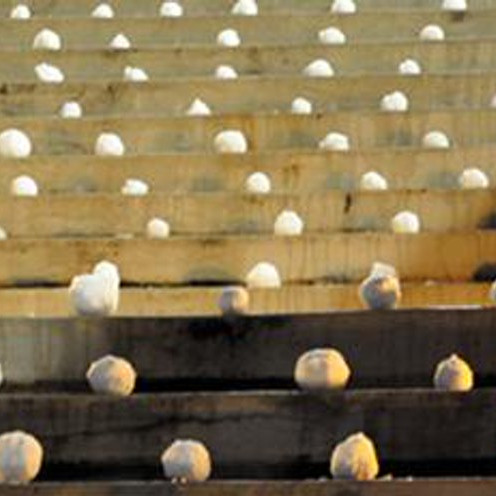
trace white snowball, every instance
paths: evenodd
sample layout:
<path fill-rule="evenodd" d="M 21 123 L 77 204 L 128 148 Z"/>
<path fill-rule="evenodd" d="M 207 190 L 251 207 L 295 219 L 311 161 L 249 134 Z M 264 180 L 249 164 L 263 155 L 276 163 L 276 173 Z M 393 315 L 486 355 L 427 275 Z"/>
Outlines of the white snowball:
<path fill-rule="evenodd" d="M 205 102 L 198 98 L 196 98 L 191 104 L 186 111 L 186 116 L 210 116 L 212 113 L 210 108 Z"/>
<path fill-rule="evenodd" d="M 218 301 L 218 307 L 223 315 L 238 315 L 245 314 L 249 311 L 250 299 L 249 293 L 243 286 L 233 286 L 229 287 L 224 287 Z"/>
<path fill-rule="evenodd" d="M 129 196 L 146 196 L 149 192 L 149 187 L 147 183 L 141 180 L 137 179 L 127 179 L 121 189 L 121 194 Z"/>
<path fill-rule="evenodd" d="M 303 75 L 309 77 L 333 77 L 335 73 L 333 68 L 331 64 L 327 60 L 323 59 L 316 59 L 305 67 L 303 71 Z"/>
<path fill-rule="evenodd" d="M 183 13 L 183 8 L 178 2 L 172 1 L 166 1 L 161 4 L 160 10 L 160 17 L 177 18 L 183 16 L 184 12 Z"/>
<path fill-rule="evenodd" d="M 281 278 L 277 269 L 273 264 L 266 262 L 260 262 L 254 266 L 246 276 L 246 283 L 249 288 L 278 288 L 282 286 Z"/>
<path fill-rule="evenodd" d="M 356 480 L 363 481 L 375 479 L 379 472 L 379 465 L 376 452 L 374 445 L 370 439 L 362 433 L 358 433 L 350 436 L 336 446 L 332 454 L 330 462 L 330 472 L 335 479 Z"/>
<path fill-rule="evenodd" d="M 433 381 L 436 389 L 447 391 L 470 391 L 473 387 L 473 373 L 469 365 L 455 354 L 454 354 L 439 363 L 436 368 Z"/>
<path fill-rule="evenodd" d="M 443 0 L 442 9 L 446 11 L 455 12 L 461 12 L 466 11 L 468 7 L 467 5 L 467 1 L 465 0 Z"/>
<path fill-rule="evenodd" d="M 232 15 L 254 16 L 258 15 L 258 6 L 256 0 L 238 0 L 234 5 L 231 10 Z"/>
<path fill-rule="evenodd" d="M 296 212 L 289 210 L 285 210 L 279 214 L 274 224 L 274 234 L 277 236 L 299 236 L 303 233 L 304 227 L 304 222 Z"/>
<path fill-rule="evenodd" d="M 105 18 L 107 19 L 112 18 L 115 16 L 113 8 L 108 4 L 104 3 L 101 3 L 92 11 L 91 16 L 95 18 Z"/>
<path fill-rule="evenodd" d="M 415 213 L 408 211 L 402 211 L 394 216 L 391 221 L 391 228 L 394 233 L 400 233 L 398 234 L 408 233 L 412 234 L 415 233 L 419 233 L 421 226 L 419 217 Z"/>
<path fill-rule="evenodd" d="M 460 175 L 458 179 L 459 186 L 463 189 L 484 189 L 488 188 L 490 184 L 488 176 L 484 172 L 479 169 L 475 168 L 470 168 L 464 170 Z"/>
<path fill-rule="evenodd" d="M 123 73 L 123 80 L 127 82 L 145 82 L 149 80 L 149 77 L 147 73 L 144 69 L 137 67 L 126 66 Z"/>
<path fill-rule="evenodd" d="M 355 2 L 352 0 L 334 0 L 334 1 L 331 7 L 331 12 L 337 14 L 353 14 L 357 12 L 357 8 Z"/>
<path fill-rule="evenodd" d="M 248 150 L 248 143 L 245 136 L 241 131 L 237 130 L 226 130 L 218 133 L 214 140 L 214 146 L 217 153 L 226 154 L 245 154 Z"/>
<path fill-rule="evenodd" d="M 137 375 L 132 365 L 125 359 L 111 355 L 107 355 L 92 363 L 88 369 L 86 376 L 92 390 L 96 393 L 117 396 L 127 396 L 131 395 L 135 387 L 136 379 Z"/>
<path fill-rule="evenodd" d="M 4 241 L 8 239 L 8 234 L 6 230 L 2 227 L 0 225 L 0 241 Z M 3 376 L 0 371 L 1 378 L 0 379 L 0 385 L 2 381 L 3 383 Z"/>
<path fill-rule="evenodd" d="M 83 114 L 82 106 L 76 101 L 68 101 L 63 104 L 58 114 L 63 118 L 81 118 Z"/>
<path fill-rule="evenodd" d="M 238 74 L 234 68 L 230 66 L 226 65 L 221 65 L 216 68 L 215 73 L 215 78 L 220 79 L 236 79 L 238 78 Z"/>
<path fill-rule="evenodd" d="M 416 60 L 412 59 L 406 59 L 400 63 L 398 68 L 398 72 L 402 75 L 418 75 L 422 74 L 422 69 L 420 65 Z"/>
<path fill-rule="evenodd" d="M 27 5 L 23 4 L 18 4 L 17 6 L 13 7 L 10 13 L 10 18 L 12 19 L 21 20 L 25 20 L 31 18 L 31 11 L 29 7 Z"/>
<path fill-rule="evenodd" d="M 60 51 L 62 47 L 62 40 L 60 36 L 54 31 L 49 29 L 43 29 L 36 35 L 33 41 L 33 49 L 40 50 L 56 51 Z"/>
<path fill-rule="evenodd" d="M 408 111 L 409 107 L 409 100 L 403 92 L 399 91 L 396 91 L 391 93 L 384 96 L 381 101 L 381 110 L 389 112 L 404 112 Z"/>
<path fill-rule="evenodd" d="M 331 132 L 326 135 L 319 143 L 319 149 L 323 150 L 332 151 L 349 151 L 351 147 L 349 137 L 344 134 L 336 132 Z"/>
<path fill-rule="evenodd" d="M 312 113 L 313 109 L 312 103 L 308 100 L 302 97 L 298 97 L 293 100 L 291 107 L 291 113 L 296 114 L 303 115 L 307 115 Z"/>
<path fill-rule="evenodd" d="M 247 192 L 254 194 L 270 194 L 272 187 L 270 178 L 267 174 L 260 172 L 255 172 L 250 175 L 247 179 L 245 185 Z"/>
<path fill-rule="evenodd" d="M 65 79 L 64 73 L 57 67 L 53 65 L 46 63 L 41 63 L 35 66 L 35 73 L 39 80 L 43 82 L 48 83 L 58 84 L 62 83 Z"/>
<path fill-rule="evenodd" d="M 299 357 L 296 364 L 294 374 L 294 379 L 300 388 L 305 389 L 315 389 L 319 390 L 324 389 L 341 389 L 345 388 L 349 380 L 351 373 L 350 369 L 343 356 L 339 351 L 330 348 L 328 349 L 316 349 L 308 351 Z"/>
<path fill-rule="evenodd" d="M 95 265 L 91 274 L 84 274 L 73 277 L 68 291 L 72 306 L 75 311 L 78 315 L 89 316 L 106 316 L 114 314 L 117 310 L 119 301 L 119 295 L 120 277 L 118 269 L 116 265 L 106 261 L 103 261 Z"/>
<path fill-rule="evenodd" d="M 219 46 L 232 47 L 238 47 L 241 43 L 241 39 L 237 31 L 233 29 L 225 29 L 220 32 L 217 37 L 217 43 Z"/>
<path fill-rule="evenodd" d="M 401 299 L 401 293 L 400 282 L 396 272 L 395 268 L 389 265 L 378 262 L 373 264 L 370 274 L 361 284 L 359 288 L 359 297 L 363 304 L 368 308 L 374 310 L 383 310 L 396 308 Z"/>
<path fill-rule="evenodd" d="M 39 441 L 33 436 L 22 431 L 14 431 L 5 433 L 0 436 L 0 483 L 16 485 L 21 484 L 26 484 L 35 479 L 41 469 L 43 457 L 43 448 Z"/>
<path fill-rule="evenodd" d="M 109 44 L 109 48 L 116 50 L 129 50 L 132 46 L 131 42 L 128 37 L 124 34 L 123 33 L 119 33 L 113 37 Z"/>
<path fill-rule="evenodd" d="M 422 144 L 424 148 L 435 149 L 446 149 L 450 148 L 450 141 L 448 137 L 445 133 L 435 130 L 437 131 L 432 131 L 425 134 L 422 140 Z"/>
<path fill-rule="evenodd" d="M 163 219 L 159 218 L 152 218 L 147 224 L 146 230 L 146 234 L 149 239 L 165 239 L 169 237 L 171 229 L 169 223 Z"/>
<path fill-rule="evenodd" d="M 96 141 L 95 148 L 95 154 L 98 156 L 121 156 L 125 154 L 126 150 L 125 146 L 120 136 L 114 133 L 101 133 Z"/>
<path fill-rule="evenodd" d="M 318 39 L 322 44 L 333 45 L 345 44 L 347 40 L 346 35 L 338 28 L 332 26 L 325 29 L 320 30 L 318 34 Z"/>
<path fill-rule="evenodd" d="M 437 25 L 431 24 L 424 27 L 420 32 L 419 36 L 421 40 L 426 41 L 443 41 L 445 38 L 445 34 L 443 29 Z"/>
<path fill-rule="evenodd" d="M 18 129 L 13 128 L 0 132 L 0 156 L 8 158 L 26 158 L 30 156 L 32 151 L 32 145 L 30 140 L 26 133 Z"/>
<path fill-rule="evenodd" d="M 165 476 L 175 482 L 185 483 L 194 482 L 205 482 L 210 476 L 212 468 L 211 457 L 206 447 L 200 442 L 192 440 L 176 440 L 162 453 L 161 460 Z"/>
<path fill-rule="evenodd" d="M 360 183 L 360 189 L 366 191 L 383 191 L 388 189 L 388 183 L 386 179 L 380 174 L 374 171 L 369 171 L 361 176 Z"/>
<path fill-rule="evenodd" d="M 10 192 L 13 196 L 32 197 L 37 196 L 39 191 L 38 186 L 35 180 L 29 176 L 25 175 L 17 177 L 11 181 L 10 188 Z"/>

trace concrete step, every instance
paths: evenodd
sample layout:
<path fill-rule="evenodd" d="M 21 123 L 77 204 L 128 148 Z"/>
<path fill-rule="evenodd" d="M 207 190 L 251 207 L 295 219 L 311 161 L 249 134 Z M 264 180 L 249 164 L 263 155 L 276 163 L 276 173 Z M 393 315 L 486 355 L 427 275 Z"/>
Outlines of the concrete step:
<path fill-rule="evenodd" d="M 0 118 L 0 130 L 17 126 L 31 137 L 35 155 L 88 154 L 93 155 L 97 138 L 103 131 L 120 134 L 129 155 L 175 152 L 191 153 L 197 151 L 214 152 L 214 141 L 217 134 L 223 130 L 234 129 L 244 132 L 250 151 L 287 149 L 298 150 L 318 150 L 319 142 L 330 132 L 340 132 L 349 135 L 350 147 L 360 149 L 365 152 L 368 148 L 403 147 L 413 148 L 421 146 L 423 136 L 429 131 L 440 130 L 447 134 L 455 148 L 474 145 L 492 144 L 496 139 L 496 112 L 492 110 L 450 110 L 431 112 L 392 113 L 388 112 L 335 112 L 322 115 L 305 116 L 288 114 L 237 114 L 199 118 L 186 117 L 170 118 L 147 117 L 62 119 L 58 118 Z"/>
<path fill-rule="evenodd" d="M 493 309 L 453 308 L 407 309 L 392 311 L 362 311 L 254 316 L 228 320 L 200 317 L 155 318 L 67 319 L 0 318 L 0 358 L 8 390 L 23 390 L 28 392 L 86 390 L 85 373 L 90 363 L 108 353 L 126 357 L 136 367 L 139 377 L 138 391 L 145 391 L 266 388 L 294 388 L 293 373 L 297 359 L 302 353 L 317 347 L 335 347 L 343 353 L 352 370 L 350 388 L 376 387 L 380 388 L 431 387 L 434 370 L 439 361 L 456 352 L 474 368 L 476 388 L 496 384 L 495 342 L 493 338 L 496 315 Z M 465 403 L 465 395 L 455 395 L 461 408 Z M 129 294 L 123 293 L 123 305 L 129 300 Z M 254 292 L 254 300 L 262 301 L 261 295 Z M 427 411 L 436 409 L 431 406 L 421 405 Z M 409 294 L 408 285 L 404 296 Z"/>
<path fill-rule="evenodd" d="M 353 76 L 328 79 L 293 77 L 247 77 L 236 81 L 216 80 L 209 78 L 174 79 L 142 85 L 131 85 L 123 82 L 111 83 L 94 82 L 82 83 L 70 83 L 59 86 L 39 84 L 4 84 L 0 91 L 0 116 L 57 116 L 64 101 L 78 100 L 86 116 L 138 116 L 155 115 L 184 116 L 194 99 L 201 98 L 208 104 L 215 115 L 245 112 L 289 112 L 294 98 L 301 96 L 312 101 L 316 113 L 340 110 L 379 110 L 382 96 L 393 91 L 402 91 L 408 96 L 411 110 L 439 110 L 453 108 L 488 108 L 494 95 L 496 86 L 496 73 L 466 75 L 428 75 L 418 78 L 407 78 L 397 75 Z"/>
<path fill-rule="evenodd" d="M 473 39 L 475 33 L 480 38 L 490 38 L 494 36 L 494 24 L 496 20 L 496 8 L 474 11 L 461 22 L 457 17 L 440 10 L 423 11 L 399 9 L 393 10 L 368 10 L 352 16 L 338 16 L 330 14 L 294 10 L 290 13 L 265 12 L 256 17 L 233 16 L 218 12 L 208 17 L 184 17 L 179 19 L 119 17 L 109 21 L 87 17 L 55 17 L 51 18 L 35 17 L 21 24 L 0 18 L 0 48 L 31 49 L 34 36 L 41 30 L 48 27 L 61 35 L 64 47 L 69 49 L 94 48 L 104 48 L 117 33 L 125 33 L 135 47 L 141 48 L 183 44 L 207 44 L 215 42 L 218 32 L 229 27 L 237 30 L 246 44 L 262 43 L 281 44 L 313 43 L 318 41 L 318 32 L 330 26 L 337 26 L 346 34 L 348 42 L 377 40 L 382 41 L 416 41 L 423 27 L 428 24 L 442 25 L 448 40 L 459 39 Z"/>
<path fill-rule="evenodd" d="M 196 235 L 257 234 L 273 234 L 276 217 L 286 209 L 295 210 L 304 222 L 304 233 L 315 233 L 375 231 L 390 231 L 390 220 L 402 210 L 411 210 L 420 216 L 423 231 L 434 232 L 468 231 L 484 228 L 496 228 L 496 191 L 410 191 L 366 192 L 346 193 L 337 191 L 325 194 L 303 195 L 258 195 L 217 193 L 176 195 L 152 194 L 145 197 L 130 197 L 119 194 L 75 195 L 71 194 L 44 196 L 42 184 L 42 196 L 31 198 L 16 198 L 0 195 L 0 224 L 12 238 L 89 237 L 102 238 L 129 235 L 139 238 L 146 237 L 146 226 L 149 220 L 155 217 L 166 219 L 170 224 L 172 236 Z"/>
<path fill-rule="evenodd" d="M 235 48 L 218 47 L 213 43 L 207 46 L 189 45 L 152 50 L 140 50 L 125 52 L 105 50 L 83 50 L 46 53 L 37 51 L 0 51 L 0 68 L 4 82 L 33 82 L 37 80 L 34 71 L 35 65 L 47 61 L 60 67 L 64 72 L 68 82 L 96 80 L 103 81 L 122 81 L 124 68 L 128 65 L 141 67 L 147 71 L 152 81 L 171 77 L 214 76 L 216 66 L 224 64 L 232 65 L 241 76 L 265 74 L 276 75 L 300 75 L 308 64 L 318 58 L 325 58 L 334 66 L 336 75 L 397 74 L 399 64 L 406 58 L 417 58 L 426 74 L 451 73 L 455 74 L 478 73 L 482 71 L 493 71 L 496 63 L 495 40 L 473 40 L 467 41 L 447 41 L 443 43 L 408 42 L 386 43 L 360 43 L 329 47 L 318 44 L 292 46 L 284 45 L 245 45 Z"/>
<path fill-rule="evenodd" d="M 217 303 L 222 292 L 222 287 L 200 287 L 170 288 L 165 287 L 121 288 L 119 308 L 116 315 L 137 317 L 192 316 L 209 316 L 220 315 Z M 354 284 L 334 285 L 289 285 L 277 290 L 267 289 L 250 289 L 250 314 L 258 315 L 277 314 L 295 314 L 319 312 L 326 312 L 332 309 L 346 310 L 361 309 L 362 305 L 358 297 L 358 286 Z M 401 308 L 419 308 L 435 306 L 488 305 L 489 283 L 403 283 L 402 288 Z M 66 317 L 74 315 L 68 299 L 67 288 L 9 288 L 0 290 L 0 306 L 3 317 Z"/>
<path fill-rule="evenodd" d="M 73 275 L 89 270 L 98 260 L 109 259 L 119 264 L 124 284 L 215 284 L 242 281 L 255 264 L 265 260 L 277 264 L 283 283 L 320 282 L 344 282 L 361 280 L 369 273 L 372 263 L 380 260 L 395 265 L 404 281 L 432 280 L 447 281 L 491 280 L 496 279 L 494 257 L 496 250 L 496 234 L 490 231 L 452 233 L 422 233 L 415 235 L 396 235 L 388 233 L 341 233 L 329 235 L 307 235 L 293 239 L 268 236 L 205 237 L 187 238 L 177 237 L 166 240 L 75 239 L 16 239 L 4 241 L 0 244 L 0 280 L 3 286 L 24 285 L 68 284 Z"/>
<path fill-rule="evenodd" d="M 259 170 L 263 171 L 271 177 L 274 192 L 311 193 L 322 193 L 337 189 L 349 191 L 358 188 L 361 175 L 370 170 L 376 170 L 387 178 L 391 188 L 402 189 L 458 189 L 457 177 L 467 167 L 479 167 L 487 173 L 491 180 L 496 179 L 494 156 L 496 149 L 491 145 L 474 147 L 459 147 L 444 151 L 415 148 L 383 148 L 363 150 L 354 150 L 343 154 L 329 152 L 293 150 L 249 153 L 245 155 L 220 155 L 200 153 L 153 155 L 139 155 L 101 158 L 89 155 L 58 155 L 34 156 L 25 160 L 15 160 L 1 159 L 0 189 L 8 192 L 12 179 L 21 174 L 29 174 L 41 184 L 44 192 L 118 192 L 126 179 L 137 175 L 149 183 L 155 192 L 199 192 L 244 191 L 244 182 L 250 174 Z"/>

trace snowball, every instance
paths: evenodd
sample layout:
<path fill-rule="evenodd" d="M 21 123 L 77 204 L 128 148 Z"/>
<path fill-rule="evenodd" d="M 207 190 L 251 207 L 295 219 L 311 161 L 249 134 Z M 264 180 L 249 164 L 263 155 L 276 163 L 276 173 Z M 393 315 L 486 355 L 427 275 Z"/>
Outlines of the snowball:
<path fill-rule="evenodd" d="M 146 196 L 149 192 L 149 187 L 147 183 L 141 180 L 137 179 L 127 179 L 121 189 L 121 194 L 129 196 Z"/>
<path fill-rule="evenodd" d="M 248 288 L 278 288 L 282 285 L 281 280 L 278 270 L 273 264 L 266 262 L 261 262 L 254 266 L 246 276 L 246 281 Z"/>
<path fill-rule="evenodd" d="M 119 33 L 113 37 L 109 44 L 109 48 L 116 50 L 128 50 L 130 49 L 132 45 L 129 39 L 125 34 L 121 33 Z"/>
<path fill-rule="evenodd" d="M 83 114 L 83 111 L 81 106 L 78 102 L 74 101 L 68 101 L 63 104 L 58 114 L 63 118 L 81 118 Z"/>
<path fill-rule="evenodd" d="M 40 50 L 57 51 L 61 50 L 62 46 L 62 42 L 61 38 L 55 31 L 48 29 L 43 29 L 36 35 L 33 41 L 33 49 Z"/>
<path fill-rule="evenodd" d="M 361 284 L 359 288 L 359 297 L 363 304 L 368 308 L 373 310 L 390 309 L 396 308 L 401 298 L 401 291 L 399 279 L 397 276 L 395 268 L 386 264 L 378 262 L 373 264 L 370 274 Z"/>
<path fill-rule="evenodd" d="M 238 47 L 241 43 L 241 39 L 237 31 L 233 29 L 225 29 L 218 34 L 217 39 L 217 44 L 221 46 L 230 47 Z"/>
<path fill-rule="evenodd" d="M 13 7 L 10 13 L 10 18 L 12 19 L 21 20 L 25 20 L 31 18 L 31 13 L 30 9 L 27 5 L 21 4 L 16 5 L 18 6 Z"/>
<path fill-rule="evenodd" d="M 300 356 L 297 361 L 294 373 L 294 378 L 299 387 L 303 389 L 340 389 L 345 388 L 349 380 L 351 372 L 349 367 L 341 353 L 334 349 L 315 349 L 307 352 Z"/>
<path fill-rule="evenodd" d="M 13 179 L 10 185 L 10 193 L 15 196 L 30 197 L 34 197 L 38 195 L 38 186 L 35 180 L 29 176 L 25 175 L 17 177 Z"/>
<path fill-rule="evenodd" d="M 35 66 L 35 73 L 39 80 L 46 83 L 60 84 L 66 79 L 62 71 L 57 67 L 53 65 L 46 63 L 41 63 Z"/>
<path fill-rule="evenodd" d="M 232 15 L 254 16 L 258 15 L 258 6 L 255 0 L 238 0 L 234 5 L 231 10 Z"/>
<path fill-rule="evenodd" d="M 383 176 L 378 173 L 374 171 L 370 171 L 364 174 L 363 174 L 360 180 L 360 189 L 366 191 L 373 191 L 388 190 L 388 182 Z"/>
<path fill-rule="evenodd" d="M 5 433 L 0 436 L 0 483 L 13 484 L 26 484 L 36 478 L 41 468 L 43 456 L 43 449 L 39 441 L 33 436 L 22 431 L 15 431 Z"/>
<path fill-rule="evenodd" d="M 255 172 L 248 177 L 246 181 L 245 186 L 247 192 L 254 194 L 266 194 L 270 193 L 272 188 L 270 179 L 268 175 L 264 173 L 260 172 Z"/>
<path fill-rule="evenodd" d="M 330 472 L 335 479 L 355 480 L 362 481 L 375 479 L 379 471 L 379 465 L 376 452 L 374 445 L 370 439 L 362 433 L 358 433 L 350 436 L 336 446 L 332 454 L 330 462 Z"/>
<path fill-rule="evenodd" d="M 125 146 L 120 136 L 114 133 L 101 133 L 97 139 L 95 145 L 95 154 L 98 156 L 120 156 L 124 155 L 126 151 Z"/>
<path fill-rule="evenodd" d="M 131 395 L 135 387 L 136 379 L 137 375 L 132 365 L 125 359 L 110 355 L 107 355 L 92 363 L 87 371 L 86 376 L 91 388 L 95 393 L 112 395 L 117 396 L 127 396 Z"/>
<path fill-rule="evenodd" d="M 381 101 L 381 110 L 389 112 L 406 112 L 409 107 L 409 100 L 403 92 L 399 91 L 396 91 L 391 93 L 384 96 Z"/>
<path fill-rule="evenodd" d="M 246 139 L 244 135 L 241 131 L 237 130 L 225 130 L 217 134 L 214 140 L 214 146 L 217 153 L 226 154 L 245 154 L 248 150 L 248 144 Z"/>
<path fill-rule="evenodd" d="M 183 9 L 181 5 L 177 2 L 173 1 L 166 1 L 161 4 L 160 10 L 160 16 L 162 17 L 177 18 L 183 16 Z"/>
<path fill-rule="evenodd" d="M 337 14 L 352 14 L 356 13 L 357 9 L 355 2 L 352 0 L 334 0 L 334 1 L 331 7 L 331 12 Z"/>
<path fill-rule="evenodd" d="M 218 307 L 223 315 L 238 315 L 247 313 L 250 303 L 250 298 L 249 293 L 243 286 L 233 286 L 229 287 L 223 288 L 222 292 L 218 301 Z"/>
<path fill-rule="evenodd" d="M 426 41 L 442 41 L 445 39 L 445 35 L 444 31 L 440 26 L 431 24 L 424 27 L 420 32 L 419 36 L 421 40 Z"/>
<path fill-rule="evenodd" d="M 170 226 L 168 222 L 160 218 L 153 218 L 147 223 L 146 230 L 146 234 L 149 239 L 167 239 L 170 235 Z"/>
<path fill-rule="evenodd" d="M 32 151 L 32 146 L 31 141 L 27 135 L 27 134 L 20 130 L 13 128 L 0 132 L 0 156 L 8 158 L 26 158 L 30 156 Z"/>
<path fill-rule="evenodd" d="M 198 98 L 196 98 L 191 104 L 186 111 L 186 115 L 191 116 L 208 116 L 212 113 L 210 108 L 205 102 Z"/>
<path fill-rule="evenodd" d="M 304 227 L 304 222 L 296 212 L 289 210 L 285 210 L 279 214 L 274 224 L 274 234 L 278 236 L 299 236 L 303 233 Z"/>
<path fill-rule="evenodd" d="M 484 172 L 479 169 L 475 168 L 470 168 L 463 171 L 458 178 L 458 183 L 461 189 L 485 189 L 489 187 L 489 178 Z"/>
<path fill-rule="evenodd" d="M 442 9 L 443 10 L 453 12 L 461 12 L 466 11 L 468 7 L 467 4 L 466 0 L 443 0 Z"/>
<path fill-rule="evenodd" d="M 4 241 L 8 239 L 8 234 L 4 228 L 0 226 L 0 241 Z M 0 368 L 0 385 L 2 381 L 3 383 L 3 376 Z"/>
<path fill-rule="evenodd" d="M 423 147 L 433 149 L 446 149 L 450 148 L 450 141 L 447 135 L 440 131 L 431 131 L 424 135 L 422 142 Z"/>
<path fill-rule="evenodd" d="M 203 482 L 207 480 L 211 473 L 212 467 L 210 455 L 206 447 L 200 442 L 192 440 L 176 440 L 162 453 L 161 460 L 165 476 L 175 482 L 185 483 L 192 482 Z"/>
<path fill-rule="evenodd" d="M 422 73 L 422 69 L 420 65 L 416 60 L 412 59 L 406 59 L 400 63 L 398 68 L 398 72 L 402 75 L 419 75 Z"/>
<path fill-rule="evenodd" d="M 329 151 L 350 151 L 350 141 L 348 136 L 344 134 L 336 132 L 331 132 L 326 135 L 319 143 L 319 149 Z"/>
<path fill-rule="evenodd" d="M 469 365 L 455 354 L 454 354 L 439 363 L 436 368 L 433 381 L 436 389 L 448 391 L 470 391 L 473 387 L 473 373 Z"/>
<path fill-rule="evenodd" d="M 307 65 L 303 71 L 303 75 L 309 77 L 330 77 L 334 76 L 334 69 L 328 61 L 324 59 L 317 59 Z"/>
<path fill-rule="evenodd" d="M 420 232 L 420 220 L 418 216 L 414 213 L 410 211 L 402 211 L 394 216 L 391 221 L 391 228 L 394 233 L 416 233 Z"/>
<path fill-rule="evenodd" d="M 115 14 L 114 15 L 114 11 L 110 5 L 105 3 L 101 3 L 92 11 L 91 16 L 95 18 L 113 18 Z"/>
<path fill-rule="evenodd" d="M 126 66 L 123 73 L 123 80 L 127 82 L 144 82 L 149 80 L 149 77 L 147 73 L 144 69 L 137 67 Z"/>
<path fill-rule="evenodd" d="M 321 43 L 330 45 L 345 44 L 347 40 L 345 35 L 339 28 L 333 27 L 328 27 L 328 28 L 320 30 L 318 34 L 318 38 Z"/>
<path fill-rule="evenodd" d="M 296 114 L 303 115 L 307 115 L 312 113 L 313 108 L 312 103 L 308 100 L 302 97 L 298 97 L 293 100 L 293 101 L 291 105 L 291 113 Z"/>
<path fill-rule="evenodd" d="M 72 280 L 68 291 L 72 306 L 78 315 L 91 316 L 107 316 L 113 314 L 117 311 L 119 300 L 120 275 L 116 265 L 106 261 L 104 261 L 95 265 L 92 273 L 75 276 Z"/>
<path fill-rule="evenodd" d="M 215 73 L 215 78 L 220 79 L 237 79 L 238 75 L 235 69 L 230 66 L 226 65 L 221 65 L 216 68 Z"/>

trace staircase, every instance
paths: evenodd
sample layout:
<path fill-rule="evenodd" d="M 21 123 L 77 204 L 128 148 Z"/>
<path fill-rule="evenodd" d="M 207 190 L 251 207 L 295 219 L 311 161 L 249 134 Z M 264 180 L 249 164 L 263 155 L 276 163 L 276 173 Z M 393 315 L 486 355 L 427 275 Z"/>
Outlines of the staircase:
<path fill-rule="evenodd" d="M 495 189 L 461 190 L 457 179 L 464 169 L 477 166 L 496 182 L 496 111 L 489 105 L 496 90 L 496 0 L 470 0 L 467 13 L 442 12 L 440 0 L 358 0 L 355 15 L 330 14 L 330 0 L 259 0 L 259 17 L 232 16 L 230 0 L 183 0 L 184 18 L 160 19 L 158 0 L 112 0 L 115 19 L 91 19 L 95 0 L 30 0 L 31 20 L 11 20 L 8 15 L 16 2 L 0 0 L 0 131 L 14 127 L 27 132 L 33 143 L 33 156 L 20 160 L 0 158 L 0 225 L 9 235 L 0 245 L 0 361 L 6 378 L 0 396 L 0 433 L 20 428 L 37 436 L 46 451 L 39 479 L 25 487 L 0 486 L 0 496 L 493 496 L 496 492 L 496 313 L 489 306 L 488 289 L 496 276 Z M 75 318 L 66 292 L 70 279 L 104 258 L 118 264 L 123 281 L 120 307 L 115 318 Z M 292 377 L 296 359 L 308 349 L 333 346 L 341 351 L 353 370 L 349 389 L 315 394 L 297 390 Z M 372 482 L 331 481 L 328 460 L 334 445 L 355 431 L 365 431 L 377 447 L 384 479 Z M 195 438 L 207 444 L 213 459 L 213 479 L 205 484 L 174 486 L 163 478 L 159 455 L 176 438 Z M 130 360 L 139 376 L 135 395 L 121 399 L 91 394 L 84 378 L 89 363 L 110 352 Z M 243 283 L 250 268 L 264 259 L 276 265 L 283 281 L 282 289 L 252 289 L 249 316 L 227 319 L 220 316 L 217 301 L 224 285 Z M 399 311 L 363 311 L 356 288 L 377 260 L 393 264 L 402 278 L 403 300 Z M 435 364 L 456 351 L 476 372 L 476 388 L 470 393 L 438 392 L 431 387 Z M 217 154 L 213 145 L 216 134 L 225 129 L 240 129 L 248 139 L 249 152 L 242 155 Z M 273 225 L 278 214 L 289 207 L 305 221 L 305 233 L 298 237 L 274 236 Z M 127 149 L 123 157 L 96 157 L 94 143 L 101 132 L 119 133 Z M 390 219 L 402 209 L 418 213 L 423 227 L 419 234 L 393 234 Z M 34 177 L 41 189 L 37 198 L 11 197 L 10 182 L 22 173 Z M 61 52 L 33 51 L 32 38 L 45 27 L 63 37 Z M 379 110 L 382 97 L 393 91 L 403 91 L 411 103 L 408 112 L 392 113 Z M 34 67 L 43 61 L 58 66 L 65 74 L 64 84 L 44 84 L 36 79 Z M 273 191 L 267 195 L 247 194 L 244 181 L 257 170 L 270 175 Z M 331 130 L 349 135 L 350 152 L 320 151 L 318 144 Z M 173 232 L 168 240 L 149 240 L 145 235 L 147 221 L 157 216 L 167 219 Z M 333 78 L 305 78 L 301 71 L 316 58 L 328 59 L 337 73 Z M 388 180 L 389 191 L 360 191 L 360 176 L 374 169 Z M 345 45 L 321 45 L 316 34 L 328 26 L 339 27 L 349 39 Z M 421 138 L 433 129 L 445 132 L 451 140 L 450 149 L 425 149 Z M 151 193 L 140 197 L 124 196 L 119 191 L 128 177 L 148 182 Z M 243 42 L 239 48 L 218 47 L 216 35 L 225 28 L 237 29 Z M 442 25 L 447 39 L 437 42 L 420 41 L 419 32 L 426 24 Z M 58 117 L 62 103 L 76 99 L 85 111 L 81 120 Z M 143 67 L 151 79 L 143 84 L 122 81 L 125 66 Z M 212 108 L 212 117 L 186 117 L 186 110 L 196 97 Z M 398 65 L 409 57 L 422 65 L 422 76 L 399 75 Z M 291 102 L 298 95 L 313 102 L 311 115 L 291 114 Z M 121 31 L 132 41 L 131 51 L 109 50 L 109 41 Z M 239 80 L 215 80 L 215 68 L 224 63 L 237 69 Z"/>

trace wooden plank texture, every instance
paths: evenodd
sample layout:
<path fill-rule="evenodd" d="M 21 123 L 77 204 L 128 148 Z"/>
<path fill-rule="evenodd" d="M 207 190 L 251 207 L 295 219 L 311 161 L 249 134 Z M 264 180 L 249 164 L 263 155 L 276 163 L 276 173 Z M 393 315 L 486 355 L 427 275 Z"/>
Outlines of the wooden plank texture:
<path fill-rule="evenodd" d="M 0 358 L 7 385 L 28 384 L 82 383 L 87 368 L 91 362 L 108 353 L 124 356 L 134 364 L 143 385 L 158 382 L 165 388 L 183 384 L 196 390 L 206 385 L 225 384 L 259 384 L 292 386 L 294 365 L 301 354 L 315 347 L 334 347 L 342 351 L 352 369 L 351 387 L 430 387 L 436 363 L 453 353 L 460 353 L 475 369 L 477 386 L 496 383 L 496 368 L 494 358 L 496 347 L 494 336 L 496 313 L 493 309 L 453 309 L 400 310 L 393 312 L 370 312 L 366 311 L 300 315 L 280 315 L 244 318 L 231 321 L 215 318 L 180 318 L 158 319 L 147 318 L 95 320 L 77 319 L 0 319 Z"/>
<path fill-rule="evenodd" d="M 0 242 L 0 281 L 3 286 L 22 284 L 68 284 L 73 275 L 89 270 L 99 260 L 108 259 L 118 263 L 124 283 L 132 284 L 166 284 L 221 283 L 242 281 L 254 265 L 262 261 L 268 261 L 277 264 L 283 283 L 359 281 L 368 274 L 373 263 L 380 260 L 393 264 L 405 280 L 468 281 L 477 276 L 479 280 L 491 280 L 495 278 L 496 235 L 488 231 L 477 232 L 439 233 L 422 233 L 414 235 L 397 235 L 386 233 L 341 233 L 330 235 L 307 235 L 293 239 L 259 236 L 215 237 L 188 238 L 177 237 L 166 240 L 76 239 L 14 239 Z"/>

